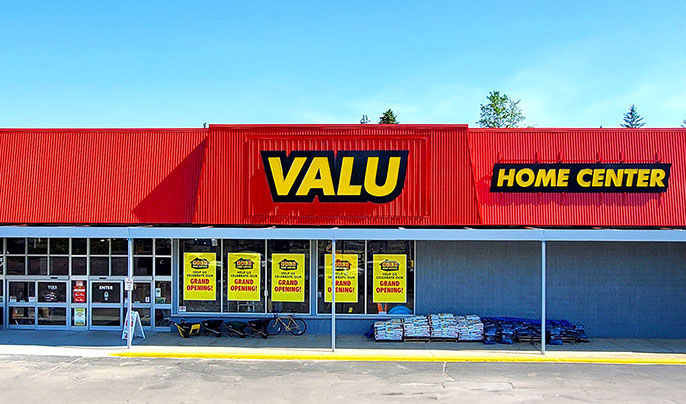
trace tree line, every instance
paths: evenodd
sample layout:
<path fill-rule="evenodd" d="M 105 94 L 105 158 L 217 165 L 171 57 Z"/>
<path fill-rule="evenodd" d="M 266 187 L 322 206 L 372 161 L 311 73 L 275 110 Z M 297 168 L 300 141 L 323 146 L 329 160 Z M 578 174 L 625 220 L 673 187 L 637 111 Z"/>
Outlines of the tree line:
<path fill-rule="evenodd" d="M 486 98 L 486 104 L 480 104 L 480 119 L 476 122 L 479 127 L 486 128 L 516 128 L 523 124 L 526 118 L 519 104 L 521 100 L 515 100 L 506 94 L 499 91 L 491 91 Z M 644 117 L 639 114 L 635 105 L 633 103 L 624 115 L 622 120 L 619 125 L 625 128 L 640 128 L 646 125 Z M 390 108 L 379 117 L 378 124 L 398 124 L 397 116 Z M 368 124 L 370 121 L 367 115 L 361 115 L 360 124 Z M 686 129 L 686 118 L 680 125 Z"/>

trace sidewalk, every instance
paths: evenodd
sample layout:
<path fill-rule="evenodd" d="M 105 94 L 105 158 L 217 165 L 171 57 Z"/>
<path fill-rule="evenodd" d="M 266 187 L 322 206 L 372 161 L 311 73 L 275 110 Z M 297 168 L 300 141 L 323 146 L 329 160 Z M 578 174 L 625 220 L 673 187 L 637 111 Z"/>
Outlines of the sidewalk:
<path fill-rule="evenodd" d="M 290 335 L 279 335 L 268 339 L 215 337 L 196 336 L 188 339 L 181 339 L 176 333 L 150 332 L 145 340 L 137 338 L 131 350 L 127 350 L 119 332 L 97 331 L 83 332 L 55 331 L 0 330 L 0 355 L 31 355 L 103 357 L 107 356 L 130 357 L 150 357 L 273 360 L 336 360 L 359 361 L 430 361 L 453 362 L 541 362 L 655 364 L 686 364 L 686 340 L 650 339 L 594 339 L 588 344 L 567 344 L 560 346 L 548 346 L 546 356 L 540 354 L 538 344 L 521 343 L 510 345 L 485 345 L 479 342 L 443 343 L 413 343 L 391 342 L 378 343 L 360 336 L 342 335 L 337 338 L 337 348 L 335 352 L 330 351 L 330 335 L 308 335 L 297 337 Z"/>

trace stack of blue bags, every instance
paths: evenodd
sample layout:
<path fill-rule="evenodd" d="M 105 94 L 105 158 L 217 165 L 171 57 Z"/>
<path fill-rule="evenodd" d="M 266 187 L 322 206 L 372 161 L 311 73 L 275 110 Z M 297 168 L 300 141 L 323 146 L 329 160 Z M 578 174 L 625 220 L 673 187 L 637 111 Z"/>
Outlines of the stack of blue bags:
<path fill-rule="evenodd" d="M 484 344 L 490 345 L 498 343 L 505 344 L 513 344 L 514 342 L 540 340 L 540 321 L 531 319 L 504 317 L 483 317 L 482 320 L 484 324 Z M 575 325 L 565 320 L 546 320 L 546 335 L 547 343 L 551 345 L 561 345 L 565 342 L 588 342 L 589 340 L 582 325 Z"/>

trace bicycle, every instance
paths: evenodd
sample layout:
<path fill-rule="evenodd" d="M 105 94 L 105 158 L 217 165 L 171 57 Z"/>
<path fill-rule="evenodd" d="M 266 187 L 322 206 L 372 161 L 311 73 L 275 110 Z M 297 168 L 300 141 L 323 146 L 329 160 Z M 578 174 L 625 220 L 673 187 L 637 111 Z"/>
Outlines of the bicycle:
<path fill-rule="evenodd" d="M 294 335 L 299 336 L 304 334 L 307 328 L 305 321 L 301 319 L 295 319 L 291 314 L 286 317 L 281 317 L 277 315 L 274 315 L 274 318 L 269 321 L 266 326 L 266 330 L 267 334 L 272 335 L 276 335 L 282 332 L 284 329 Z"/>

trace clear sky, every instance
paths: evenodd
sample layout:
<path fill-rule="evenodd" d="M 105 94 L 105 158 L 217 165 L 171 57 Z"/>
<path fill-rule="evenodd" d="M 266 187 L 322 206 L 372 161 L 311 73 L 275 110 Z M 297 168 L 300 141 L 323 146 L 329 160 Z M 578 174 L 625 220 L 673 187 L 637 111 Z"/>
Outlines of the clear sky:
<path fill-rule="evenodd" d="M 0 0 L 0 127 L 198 127 L 208 123 L 357 123 L 364 112 L 375 123 L 383 110 L 392 107 L 401 123 L 465 123 L 474 126 L 488 90 L 501 90 L 519 100 L 527 119 L 524 124 L 539 127 L 616 127 L 631 104 L 635 104 L 650 127 L 677 127 L 686 117 L 686 1 L 442 1 L 156 1 Z"/>

